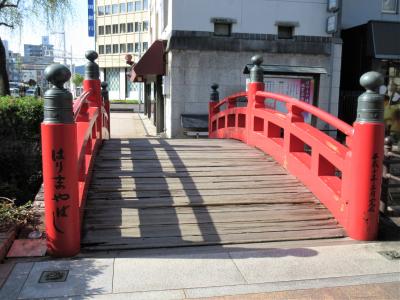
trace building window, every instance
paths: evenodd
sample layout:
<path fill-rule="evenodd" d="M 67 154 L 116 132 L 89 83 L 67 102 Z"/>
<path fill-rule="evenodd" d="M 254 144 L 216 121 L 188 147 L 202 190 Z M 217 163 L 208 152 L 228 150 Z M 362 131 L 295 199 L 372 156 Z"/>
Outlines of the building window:
<path fill-rule="evenodd" d="M 149 25 L 148 21 L 143 21 L 142 27 L 142 31 L 148 31 L 148 25 Z"/>
<path fill-rule="evenodd" d="M 98 6 L 98 16 L 103 16 L 104 14 L 104 6 Z"/>
<path fill-rule="evenodd" d="M 126 24 L 120 24 L 120 33 L 125 33 L 126 31 Z"/>
<path fill-rule="evenodd" d="M 105 72 L 105 80 L 108 84 L 108 90 L 111 91 L 119 91 L 120 87 L 120 69 L 118 68 L 107 68 Z"/>
<path fill-rule="evenodd" d="M 110 5 L 106 5 L 105 8 L 105 15 L 110 15 L 111 13 L 111 6 Z"/>
<path fill-rule="evenodd" d="M 141 11 L 142 9 L 142 4 L 141 0 L 139 1 L 135 1 L 135 11 Z"/>
<path fill-rule="evenodd" d="M 112 26 L 112 30 L 113 34 L 118 34 L 119 25 L 117 24 L 113 24 Z"/>
<path fill-rule="evenodd" d="M 127 32 L 129 33 L 133 32 L 133 23 L 127 23 Z"/>
<path fill-rule="evenodd" d="M 218 22 L 214 23 L 214 35 L 217 36 L 230 36 L 231 34 L 231 30 L 232 24 L 228 23 L 216 23 Z"/>
<path fill-rule="evenodd" d="M 139 22 L 135 22 L 135 32 L 139 32 L 140 30 L 140 24 L 139 26 L 140 23 Z"/>
<path fill-rule="evenodd" d="M 133 3 L 133 2 L 127 2 L 127 12 L 133 12 L 133 6 L 134 8 Z"/>
<path fill-rule="evenodd" d="M 144 52 L 148 50 L 148 42 L 143 42 L 143 43 L 142 47 L 143 51 Z"/>
<path fill-rule="evenodd" d="M 98 35 L 104 35 L 104 26 L 98 26 Z"/>
<path fill-rule="evenodd" d="M 394 15 L 397 11 L 397 0 L 382 0 L 382 12 L 385 13 L 394 13 Z"/>
<path fill-rule="evenodd" d="M 112 49 L 113 49 L 113 53 L 119 53 L 119 45 L 117 44 L 113 44 Z"/>
<path fill-rule="evenodd" d="M 105 51 L 106 49 L 105 53 L 107 54 L 111 54 L 111 46 L 109 43 L 107 46 L 106 44 Z"/>
<path fill-rule="evenodd" d="M 111 34 L 111 25 L 106 25 L 105 28 L 105 33 L 107 34 Z"/>
<path fill-rule="evenodd" d="M 118 14 L 119 12 L 119 5 L 117 4 L 113 4 L 112 7 L 112 14 Z"/>
<path fill-rule="evenodd" d="M 120 53 L 126 53 L 126 44 L 120 44 L 119 48 L 120 46 Z"/>
<path fill-rule="evenodd" d="M 143 10 L 148 10 L 148 0 L 143 0 Z"/>
<path fill-rule="evenodd" d="M 126 13 L 126 3 L 121 3 L 120 6 L 120 13 Z"/>
<path fill-rule="evenodd" d="M 132 53 L 133 51 L 133 43 L 128 43 L 127 46 L 127 51 L 128 53 Z"/>
<path fill-rule="evenodd" d="M 135 52 L 140 52 L 140 44 L 139 43 L 135 43 Z"/>
<path fill-rule="evenodd" d="M 278 39 L 291 39 L 293 38 L 293 34 L 294 28 L 293 26 L 288 26 L 278 25 Z"/>
<path fill-rule="evenodd" d="M 99 53 L 100 54 L 104 54 L 104 45 L 99 45 L 99 51 L 98 49 Z"/>

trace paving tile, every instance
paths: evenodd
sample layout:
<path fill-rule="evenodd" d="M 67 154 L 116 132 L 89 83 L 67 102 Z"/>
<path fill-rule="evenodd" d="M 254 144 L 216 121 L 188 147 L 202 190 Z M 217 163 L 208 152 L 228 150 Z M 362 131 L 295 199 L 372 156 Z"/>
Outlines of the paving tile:
<path fill-rule="evenodd" d="M 16 263 L 7 261 L 5 263 L 1 263 L 0 266 L 0 289 L 6 281 L 8 277 L 11 273 Z"/>
<path fill-rule="evenodd" d="M 19 296 L 19 299 L 29 299 L 49 297 L 63 297 L 90 294 L 103 294 L 112 292 L 113 263 L 113 259 L 87 259 L 83 260 L 69 260 L 55 261 L 39 262 L 35 263 L 25 284 Z M 65 282 L 39 283 L 39 280 L 43 271 L 56 271 L 58 270 L 68 270 L 69 274 Z"/>
<path fill-rule="evenodd" d="M 46 255 L 47 247 L 47 243 L 45 239 L 17 239 L 19 240 L 15 240 L 12 246 L 7 255 L 7 258 L 16 257 L 42 257 Z"/>
<path fill-rule="evenodd" d="M 0 291 L 0 299 L 4 300 L 9 299 L 16 299 L 18 296 L 34 264 L 32 263 L 19 263 L 14 266 L 13 270 L 5 283 Z"/>
<path fill-rule="evenodd" d="M 280 281 L 303 280 L 307 279 L 362 275 L 383 273 L 400 272 L 400 266 L 399 262 L 387 260 L 374 251 L 367 251 L 364 245 L 353 245 L 349 246 L 331 246 L 323 247 L 290 249 L 272 249 L 260 251 L 232 252 L 230 254 L 234 260 L 240 271 L 249 283 L 274 282 Z"/>
<path fill-rule="evenodd" d="M 203 254 L 159 256 L 151 256 L 139 258 L 116 258 L 114 269 L 114 292 L 122 292 L 145 291 L 189 288 L 196 287 L 244 284 L 245 281 L 227 253 L 218 253 L 216 254 Z"/>

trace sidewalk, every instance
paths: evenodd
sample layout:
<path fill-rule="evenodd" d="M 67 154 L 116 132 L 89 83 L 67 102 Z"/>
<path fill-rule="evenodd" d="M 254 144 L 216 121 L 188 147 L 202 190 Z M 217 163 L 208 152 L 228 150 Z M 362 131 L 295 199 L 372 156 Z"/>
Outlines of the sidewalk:
<path fill-rule="evenodd" d="M 0 291 L 0 299 L 89 299 L 161 299 L 216 299 L 220 300 L 261 299 L 400 299 L 400 259 L 388 259 L 383 252 L 400 252 L 400 242 L 357 242 L 350 239 L 325 240 L 265 243 L 207 247 L 187 247 L 180 248 L 83 253 L 72 259 L 54 259 L 50 258 L 10 260 L 0 266 L 0 279 L 9 276 Z M 150 136 L 155 136 L 155 131 L 149 120 L 132 113 L 113 114 L 112 123 L 112 138 L 128 138 Z M 44 271 L 55 272 L 65 271 L 65 278 L 59 278 L 61 282 L 51 282 L 39 283 Z"/>

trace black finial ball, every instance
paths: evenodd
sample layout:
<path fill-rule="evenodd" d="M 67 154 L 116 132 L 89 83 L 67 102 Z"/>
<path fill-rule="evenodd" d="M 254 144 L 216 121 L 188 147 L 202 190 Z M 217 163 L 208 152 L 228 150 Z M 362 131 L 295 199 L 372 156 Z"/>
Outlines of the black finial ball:
<path fill-rule="evenodd" d="M 47 80 L 54 85 L 60 88 L 63 88 L 65 82 L 67 82 L 71 77 L 71 73 L 69 69 L 64 65 L 60 64 L 52 64 L 45 69 L 44 73 L 46 80 Z"/>
<path fill-rule="evenodd" d="M 101 81 L 101 86 L 103 89 L 107 89 L 108 85 L 108 83 L 104 81 L 102 83 Z"/>
<path fill-rule="evenodd" d="M 259 66 L 263 63 L 263 59 L 261 55 L 256 55 L 252 57 L 251 60 L 253 64 Z"/>
<path fill-rule="evenodd" d="M 377 91 L 381 85 L 382 86 L 384 84 L 384 80 L 382 75 L 379 73 L 375 71 L 371 71 L 362 75 L 360 79 L 360 85 L 364 87 L 366 90 L 373 91 Z"/>
<path fill-rule="evenodd" d="M 89 61 L 94 62 L 98 57 L 98 53 L 96 51 L 92 50 L 88 50 L 87 52 L 86 50 L 85 56 Z"/>
<path fill-rule="evenodd" d="M 386 136 L 384 140 L 384 145 L 388 146 L 392 146 L 394 143 L 394 139 L 390 136 Z"/>
<path fill-rule="evenodd" d="M 213 83 L 215 84 L 212 84 L 211 88 L 215 91 L 219 88 L 219 85 L 217 83 Z"/>

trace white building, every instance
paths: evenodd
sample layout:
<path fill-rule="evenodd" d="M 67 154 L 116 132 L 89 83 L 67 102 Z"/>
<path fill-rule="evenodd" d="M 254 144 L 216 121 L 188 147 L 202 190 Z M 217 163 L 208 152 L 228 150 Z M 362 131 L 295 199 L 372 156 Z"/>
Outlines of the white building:
<path fill-rule="evenodd" d="M 107 81 L 111 100 L 130 99 L 138 100 L 140 97 L 141 85 L 130 82 L 126 75 L 129 67 L 126 63 L 125 56 L 130 53 L 133 57 L 133 61 L 137 61 L 144 52 L 148 49 L 150 40 L 149 31 L 149 22 L 150 16 L 148 0 L 97 0 L 96 5 L 96 48 L 99 55 L 98 61 L 101 73 L 101 79 Z"/>
<path fill-rule="evenodd" d="M 337 116 L 341 62 L 341 40 L 326 32 L 328 17 L 333 14 L 327 10 L 327 0 L 251 0 L 152 0 L 151 5 L 151 40 L 165 40 L 165 72 L 163 80 L 163 97 L 157 97 L 156 111 L 164 115 L 157 118 L 158 131 L 164 131 L 167 137 L 183 136 L 182 115 L 207 115 L 211 83 L 218 83 L 221 98 L 245 89 L 247 75 L 243 71 L 253 55 L 262 54 L 268 73 L 265 80 L 271 90 L 282 92 L 293 90 L 294 96 L 299 93 L 299 80 L 306 80 L 309 89 L 308 101 Z M 154 73 L 147 77 L 144 71 L 141 80 L 154 81 Z M 329 129 L 322 124 L 318 125 L 323 128 Z"/>

